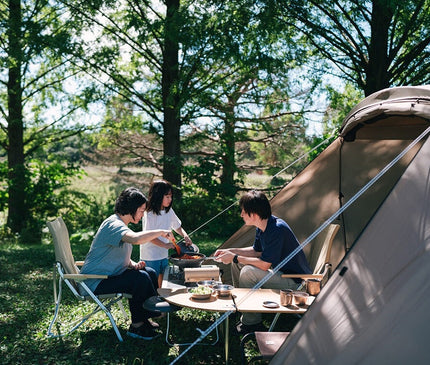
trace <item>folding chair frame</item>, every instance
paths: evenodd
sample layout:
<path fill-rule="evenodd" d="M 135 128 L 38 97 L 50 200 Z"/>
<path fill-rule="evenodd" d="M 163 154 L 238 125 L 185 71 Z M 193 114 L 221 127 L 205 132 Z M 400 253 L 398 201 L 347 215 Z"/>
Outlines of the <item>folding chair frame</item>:
<path fill-rule="evenodd" d="M 67 228 L 60 216 L 54 221 L 47 224 L 50 231 L 53 237 L 55 250 L 56 260 L 53 269 L 53 288 L 55 307 L 54 315 L 47 332 L 48 337 L 55 338 L 63 337 L 73 332 L 95 314 L 102 311 L 107 315 L 119 340 L 123 341 L 122 337 L 111 312 L 111 307 L 117 303 L 124 317 L 128 318 L 122 303 L 122 298 L 131 299 L 132 295 L 124 293 L 112 293 L 99 295 L 95 295 L 83 281 L 87 279 L 92 278 L 107 279 L 107 275 L 93 275 L 80 274 L 71 252 L 70 243 Z M 58 320 L 59 318 L 63 286 L 63 281 L 71 291 L 76 299 L 81 302 L 89 301 L 94 303 L 95 307 L 92 312 L 68 324 L 61 324 Z M 78 285 L 82 286 L 88 295 L 81 295 L 78 290 Z M 55 324 L 58 332 L 54 334 L 53 329 Z M 63 260 L 67 264 L 64 266 Z M 64 329 L 63 333 L 60 331 Z"/>
<path fill-rule="evenodd" d="M 117 303 L 124 318 L 128 318 L 127 314 L 124 309 L 122 302 L 121 302 L 123 298 L 131 298 L 131 295 L 120 293 L 109 294 L 96 296 L 87 286 L 84 282 L 79 283 L 90 294 L 87 296 L 83 296 L 79 294 L 72 283 L 65 276 L 61 263 L 57 262 L 54 266 L 53 273 L 53 283 L 55 307 L 54 315 L 48 329 L 47 335 L 52 338 L 57 338 L 66 336 L 72 333 L 90 318 L 98 312 L 103 311 L 108 317 L 119 340 L 122 342 L 123 340 L 115 321 L 111 312 L 111 307 Z M 64 333 L 61 333 L 60 329 L 57 325 L 58 334 L 56 334 L 52 331 L 53 327 L 57 322 L 59 316 L 61 303 L 63 282 L 67 285 L 77 299 L 83 302 L 86 301 L 93 301 L 95 305 L 94 310 L 70 324 Z M 58 292 L 57 289 L 57 273 L 59 277 L 58 280 Z"/>

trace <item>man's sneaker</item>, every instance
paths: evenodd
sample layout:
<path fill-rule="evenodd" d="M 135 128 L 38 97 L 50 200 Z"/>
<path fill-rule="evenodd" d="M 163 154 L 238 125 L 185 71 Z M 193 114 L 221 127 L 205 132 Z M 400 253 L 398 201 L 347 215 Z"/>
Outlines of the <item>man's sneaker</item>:
<path fill-rule="evenodd" d="M 134 327 L 130 325 L 127 335 L 134 338 L 138 338 L 146 340 L 151 340 L 159 336 L 160 334 L 155 331 L 150 324 L 146 323 L 145 323 L 139 327 Z"/>

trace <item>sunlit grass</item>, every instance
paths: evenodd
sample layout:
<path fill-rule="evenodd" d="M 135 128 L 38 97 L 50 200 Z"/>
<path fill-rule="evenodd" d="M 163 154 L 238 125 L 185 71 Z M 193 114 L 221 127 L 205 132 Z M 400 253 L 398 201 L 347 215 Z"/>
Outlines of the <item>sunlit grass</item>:
<path fill-rule="evenodd" d="M 45 228 L 43 235 L 43 243 L 39 245 L 18 244 L 16 239 L 9 242 L 0 242 L 0 364 L 41 364 L 45 365 L 80 364 L 133 364 L 152 365 L 169 364 L 184 350 L 183 346 L 167 346 L 164 335 L 152 341 L 137 340 L 126 336 L 130 319 L 124 319 L 117 307 L 112 310 L 124 340 L 123 344 L 119 342 L 105 313 L 99 313 L 67 337 L 55 339 L 47 338 L 47 330 L 54 312 L 54 306 L 52 272 L 54 261 L 54 252 L 49 233 Z M 99 202 L 116 196 L 119 186 L 135 185 L 146 191 L 149 186 L 146 182 L 151 171 L 132 170 L 128 175 L 130 179 L 115 180 L 116 168 L 104 168 L 88 167 L 86 176 L 79 180 L 74 181 L 72 187 L 97 196 Z M 196 328 L 206 330 L 216 319 L 215 313 L 184 309 L 171 315 L 172 341 L 189 342 L 196 339 L 200 335 Z M 219 343 L 214 346 L 195 346 L 177 364 L 224 364 L 224 351 L 223 334 L 221 330 Z M 78 303 L 67 289 L 64 287 L 60 321 L 66 323 L 88 312 L 88 303 Z M 70 232 L 72 249 L 75 260 L 84 260 L 92 239 L 92 233 Z M 222 239 L 210 239 L 202 232 L 197 232 L 191 237 L 202 253 L 210 256 L 223 241 Z M 230 364 L 240 364 L 239 342 L 240 337 L 230 335 Z M 281 316 L 276 330 L 290 330 L 297 319 Z M 264 175 L 252 174 L 249 181 L 257 186 L 268 177 Z M 229 324 L 232 330 L 238 318 L 233 314 Z M 158 320 L 164 332 L 166 328 L 166 317 Z M 133 260 L 138 260 L 138 249 L 136 246 L 132 256 Z M 272 316 L 264 317 L 267 324 L 271 322 Z M 212 341 L 215 334 L 211 333 L 208 342 Z M 128 314 L 128 305 L 124 300 L 124 306 Z"/>
<path fill-rule="evenodd" d="M 52 245 L 47 243 L 31 246 L 1 243 L 0 248 L 0 356 L 2 364 L 126 364 L 169 364 L 185 347 L 169 347 L 165 342 L 164 335 L 152 341 L 144 341 L 131 338 L 125 335 L 129 325 L 129 320 L 124 318 L 117 307 L 112 310 L 124 340 L 123 344 L 119 342 L 106 316 L 101 312 L 69 336 L 58 339 L 53 339 L 46 336 L 47 330 L 54 311 L 52 272 L 54 254 Z M 205 330 L 216 320 L 215 313 L 184 309 L 171 315 L 172 342 L 189 342 L 194 340 L 200 335 L 196 328 Z M 178 364 L 222 364 L 224 352 L 223 335 L 221 325 L 220 342 L 213 346 L 194 346 Z M 68 290 L 64 290 L 60 321 L 68 322 L 88 311 L 87 303 L 78 303 Z M 230 335 L 230 364 L 240 364 L 239 337 Z M 75 257 L 83 258 L 88 250 L 88 241 L 72 245 Z M 199 244 L 207 253 L 216 249 L 218 242 L 199 240 Z M 292 323 L 288 316 L 282 316 L 276 327 L 291 329 Z M 166 328 L 166 317 L 158 320 L 164 332 Z M 232 315 L 230 322 L 231 331 L 238 318 Z M 264 319 L 268 325 L 273 317 L 270 316 Z M 206 340 L 213 341 L 214 332 Z M 124 306 L 128 314 L 128 305 L 124 300 Z"/>

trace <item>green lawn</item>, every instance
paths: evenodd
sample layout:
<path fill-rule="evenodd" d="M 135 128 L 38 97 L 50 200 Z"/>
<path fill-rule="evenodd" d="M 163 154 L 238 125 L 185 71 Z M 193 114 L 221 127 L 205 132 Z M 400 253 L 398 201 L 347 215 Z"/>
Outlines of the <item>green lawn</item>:
<path fill-rule="evenodd" d="M 133 339 L 125 335 L 129 324 L 116 310 L 115 317 L 124 339 L 123 343 L 119 342 L 106 316 L 101 313 L 89 321 L 68 337 L 57 339 L 48 338 L 46 334 L 54 309 L 52 275 L 52 268 L 54 260 L 53 246 L 49 242 L 50 236 L 46 234 L 45 243 L 40 245 L 21 245 L 0 243 L 0 356 L 2 364 L 76 364 L 169 364 L 180 352 L 184 351 L 184 347 L 168 347 L 163 336 L 151 341 Z M 189 310 L 181 310 L 172 316 L 173 341 L 186 342 L 196 339 L 199 334 L 194 328 L 206 329 L 214 321 L 213 314 Z M 213 346 L 195 346 L 177 363 L 181 364 L 224 364 L 224 343 L 221 341 Z M 64 289 L 63 315 L 68 319 L 85 311 L 86 304 L 77 305 L 69 291 Z M 230 336 L 230 364 L 240 364 L 239 337 Z M 83 259 L 89 247 L 89 242 L 71 243 L 75 259 Z M 281 316 L 275 330 L 290 330 L 298 320 L 289 316 Z M 221 242 L 205 242 L 200 239 L 199 244 L 203 253 L 211 253 Z M 166 327 L 166 317 L 158 321 L 164 331 Z M 237 319 L 233 314 L 230 318 L 231 328 L 235 325 Z M 265 320 L 266 324 L 270 323 L 272 316 L 268 316 Z M 139 255 L 136 247 L 133 257 Z M 125 301 L 126 312 L 129 307 Z"/>

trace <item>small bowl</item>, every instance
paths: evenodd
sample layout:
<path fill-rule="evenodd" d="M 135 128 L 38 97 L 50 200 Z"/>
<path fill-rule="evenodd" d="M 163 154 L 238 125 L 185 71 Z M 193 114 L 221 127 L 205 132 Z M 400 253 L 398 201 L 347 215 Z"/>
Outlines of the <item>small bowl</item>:
<path fill-rule="evenodd" d="M 298 291 L 294 291 L 293 293 L 294 303 L 296 306 L 303 306 L 307 304 L 307 300 L 309 296 L 309 294 L 305 292 Z"/>
<path fill-rule="evenodd" d="M 191 298 L 196 299 L 202 300 L 205 299 L 209 299 L 213 293 L 213 289 L 209 287 L 201 286 L 198 287 L 188 288 L 188 293 L 190 293 L 191 294 Z"/>
<path fill-rule="evenodd" d="M 213 280 L 202 280 L 197 282 L 198 286 L 206 286 L 211 288 L 219 283 Z"/>
<path fill-rule="evenodd" d="M 214 286 L 213 285 L 213 289 L 218 295 L 219 296 L 230 296 L 234 287 L 232 285 L 224 284 L 218 284 Z"/>

